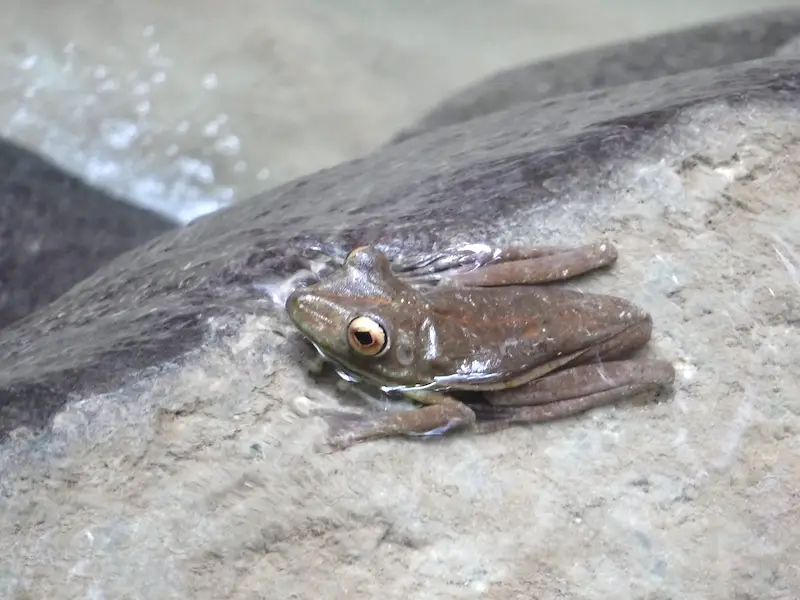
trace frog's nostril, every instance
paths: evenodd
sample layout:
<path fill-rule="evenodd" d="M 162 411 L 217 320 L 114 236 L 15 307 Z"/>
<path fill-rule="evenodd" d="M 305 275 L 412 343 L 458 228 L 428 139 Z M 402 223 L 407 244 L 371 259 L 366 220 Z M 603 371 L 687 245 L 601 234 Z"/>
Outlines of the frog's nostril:
<path fill-rule="evenodd" d="M 305 310 L 307 304 L 304 300 L 304 294 L 296 292 L 294 292 L 288 298 L 285 305 L 286 309 L 291 316 L 296 316 L 300 313 Z"/>

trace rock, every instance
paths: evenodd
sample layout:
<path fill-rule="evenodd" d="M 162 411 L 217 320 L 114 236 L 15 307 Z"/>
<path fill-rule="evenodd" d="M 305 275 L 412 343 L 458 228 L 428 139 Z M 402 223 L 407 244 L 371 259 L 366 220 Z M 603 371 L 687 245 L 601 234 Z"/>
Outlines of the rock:
<path fill-rule="evenodd" d="M 393 141 L 397 142 L 437 127 L 450 125 L 526 102 L 540 101 L 569 94 L 668 76 L 696 69 L 722 66 L 771 56 L 794 36 L 800 34 L 800 10 L 787 8 L 770 10 L 631 41 L 581 51 L 500 72 L 477 83 L 441 103 L 414 125 L 399 133 Z"/>
<path fill-rule="evenodd" d="M 794 512 L 798 480 L 800 317 L 798 174 L 800 170 L 800 60 L 765 59 L 692 72 L 515 107 L 419 135 L 360 159 L 295 181 L 155 239 L 104 266 L 48 306 L 0 333 L 0 424 L 6 440 L 0 450 L 0 556 L 0 589 L 5 597 L 294 598 L 460 596 L 605 598 L 614 597 L 789 597 L 800 585 Z M 326 428 L 306 407 L 336 406 L 331 388 L 311 381 L 302 362 L 309 354 L 263 288 L 312 264 L 309 244 L 381 243 L 397 257 L 410 250 L 485 240 L 495 243 L 582 243 L 604 235 L 615 240 L 621 259 L 611 271 L 579 282 L 580 289 L 611 292 L 631 298 L 652 313 L 656 329 L 649 352 L 675 362 L 680 375 L 673 392 L 656 405 L 608 407 L 576 419 L 482 436 L 457 435 L 427 443 L 388 439 L 328 455 L 316 450 Z"/>
<path fill-rule="evenodd" d="M 176 226 L 170 221 L 149 211 L 131 205 L 87 184 L 34 153 L 8 140 L 0 140 L 0 330 L 58 297 L 79 281 L 120 254 Z"/>
<path fill-rule="evenodd" d="M 791 38 L 774 53 L 774 56 L 779 57 L 784 57 L 788 58 L 795 57 L 800 54 L 800 35 Z"/>

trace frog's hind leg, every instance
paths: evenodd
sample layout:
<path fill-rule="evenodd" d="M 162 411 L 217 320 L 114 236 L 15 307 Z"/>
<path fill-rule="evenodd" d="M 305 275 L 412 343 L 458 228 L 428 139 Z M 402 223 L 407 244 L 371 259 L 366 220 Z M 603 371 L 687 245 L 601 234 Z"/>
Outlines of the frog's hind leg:
<path fill-rule="evenodd" d="M 492 408 L 486 411 L 487 422 L 478 424 L 478 431 L 489 431 L 504 425 L 545 422 L 569 417 L 648 392 L 652 392 L 672 384 L 675 377 L 674 367 L 669 362 L 661 360 L 638 360 L 599 362 L 575 366 L 552 374 L 519 387 L 487 393 L 486 397 Z"/>
<path fill-rule="evenodd" d="M 527 247 L 502 249 L 495 252 L 491 261 L 472 270 L 455 273 L 444 277 L 442 281 L 454 286 L 487 287 L 538 284 L 567 280 L 614 263 L 618 255 L 616 248 L 610 242 L 602 241 L 594 244 L 577 247 Z"/>

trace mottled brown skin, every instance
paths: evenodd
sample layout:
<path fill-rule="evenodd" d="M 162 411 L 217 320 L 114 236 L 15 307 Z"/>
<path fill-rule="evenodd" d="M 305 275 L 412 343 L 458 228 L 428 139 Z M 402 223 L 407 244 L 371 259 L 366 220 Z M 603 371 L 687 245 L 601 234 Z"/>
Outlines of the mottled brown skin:
<path fill-rule="evenodd" d="M 467 249 L 423 258 L 412 264 L 392 265 L 383 253 L 372 247 L 357 248 L 348 255 L 341 270 L 313 285 L 295 290 L 285 303 L 289 316 L 304 335 L 343 372 L 388 390 L 400 391 L 423 406 L 418 409 L 339 423 L 330 440 L 335 447 L 346 447 L 368 439 L 402 434 L 429 435 L 470 426 L 480 431 L 521 423 L 534 423 L 569 416 L 673 383 L 675 369 L 666 361 L 624 358 L 649 342 L 652 326 L 651 316 L 625 299 L 607 295 L 587 294 L 541 283 L 565 280 L 615 262 L 617 254 L 612 244 L 601 243 L 578 248 Z M 385 349 L 375 356 L 355 347 L 347 332 L 352 320 L 361 316 L 376 324 L 376 338 L 385 339 Z M 475 411 L 448 393 L 456 391 L 479 391 L 500 416 L 487 423 L 477 423 Z"/>

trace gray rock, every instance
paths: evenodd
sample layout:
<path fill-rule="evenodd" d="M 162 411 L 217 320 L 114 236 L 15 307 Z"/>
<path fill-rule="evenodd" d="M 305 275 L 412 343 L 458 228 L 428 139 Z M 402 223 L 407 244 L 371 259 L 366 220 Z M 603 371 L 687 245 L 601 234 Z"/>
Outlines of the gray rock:
<path fill-rule="evenodd" d="M 800 55 L 800 35 L 791 38 L 779 48 L 778 48 L 774 54 L 775 57 L 791 58 Z"/>
<path fill-rule="evenodd" d="M 276 598 L 468 597 L 667 598 L 789 597 L 800 585 L 794 511 L 798 477 L 800 318 L 798 174 L 800 170 L 800 60 L 771 59 L 703 70 L 519 106 L 417 136 L 360 159 L 295 181 L 152 241 L 108 264 L 31 317 L 0 333 L 0 424 L 6 440 L 0 450 L 0 593 L 3 597 Z M 337 405 L 331 390 L 310 380 L 302 363 L 307 352 L 263 288 L 313 264 L 308 245 L 378 243 L 392 254 L 481 240 L 496 243 L 582 243 L 608 235 L 620 249 L 620 262 L 610 272 L 579 282 L 578 288 L 623 294 L 652 311 L 656 329 L 650 352 L 674 361 L 680 374 L 673 394 L 659 405 L 613 407 L 568 421 L 480 436 L 461 435 L 427 443 L 388 439 L 327 456 L 316 450 L 325 428 L 308 407 Z"/>
<path fill-rule="evenodd" d="M 72 286 L 115 257 L 157 235 L 175 227 L 174 223 L 150 211 L 127 204 L 89 185 L 39 156 L 8 140 L 0 140 L 0 329 L 60 296 Z"/>
<path fill-rule="evenodd" d="M 636 40 L 576 52 L 504 71 L 480 81 L 436 106 L 416 124 L 400 132 L 393 141 L 397 142 L 437 127 L 450 125 L 526 102 L 540 101 L 569 94 L 663 77 L 693 70 L 727 65 L 771 56 L 789 40 L 800 33 L 800 10 L 789 8 L 764 11 Z"/>

